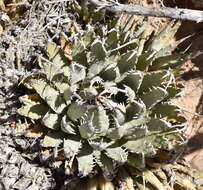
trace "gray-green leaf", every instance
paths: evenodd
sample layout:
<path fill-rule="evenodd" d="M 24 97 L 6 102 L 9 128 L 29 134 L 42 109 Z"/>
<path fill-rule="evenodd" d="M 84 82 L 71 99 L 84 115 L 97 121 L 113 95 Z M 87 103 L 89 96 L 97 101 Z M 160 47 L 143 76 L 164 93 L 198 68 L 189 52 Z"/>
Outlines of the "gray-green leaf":
<path fill-rule="evenodd" d="M 61 113 L 64 109 L 66 106 L 64 99 L 62 97 L 59 92 L 49 85 L 46 80 L 40 79 L 33 79 L 30 81 L 31 85 L 41 97 L 42 98 L 46 101 L 49 106 L 57 113 Z"/>
<path fill-rule="evenodd" d="M 78 168 L 79 172 L 82 176 L 86 176 L 92 172 L 94 165 L 94 159 L 93 154 L 89 154 L 85 155 L 82 155 L 77 157 L 78 164 Z"/>
<path fill-rule="evenodd" d="M 68 122 L 67 116 L 63 116 L 62 120 L 61 121 L 61 130 L 66 133 L 69 134 L 76 134 L 75 128 L 73 124 L 69 121 Z"/>
<path fill-rule="evenodd" d="M 51 132 L 47 134 L 44 138 L 42 144 L 43 147 L 58 147 L 63 141 L 61 137 L 61 133 L 57 132 Z"/>
<path fill-rule="evenodd" d="M 100 40 L 96 39 L 92 44 L 91 49 L 91 57 L 93 57 L 95 59 L 100 60 L 104 60 L 106 57 L 106 53 L 107 53 L 105 48 L 104 45 Z"/>
<path fill-rule="evenodd" d="M 42 124 L 51 129 L 58 130 L 60 128 L 60 124 L 59 115 L 50 111 L 48 111 L 45 115 L 42 120 Z"/>
<path fill-rule="evenodd" d="M 68 108 L 67 114 L 69 118 L 73 121 L 75 121 L 83 116 L 87 110 L 87 108 L 84 104 L 77 102 L 79 103 L 72 103 Z"/>
<path fill-rule="evenodd" d="M 127 160 L 128 155 L 127 150 L 126 152 L 123 148 L 119 147 L 114 147 L 116 148 L 107 148 L 106 151 L 106 155 L 117 162 L 121 164 L 126 162 Z"/>
<path fill-rule="evenodd" d="M 142 100 L 145 104 L 148 109 L 151 109 L 153 107 L 165 98 L 167 95 L 168 94 L 167 91 L 162 88 L 158 87 L 151 90 L 151 91 L 147 93 L 142 95 L 141 98 Z"/>
<path fill-rule="evenodd" d="M 80 149 L 82 146 L 82 145 L 81 141 L 70 139 L 64 139 L 64 145 L 63 143 L 64 147 L 64 152 L 65 156 L 67 159 L 72 158 L 72 157 L 77 155 L 78 154 Z"/>
<path fill-rule="evenodd" d="M 85 79 L 86 75 L 86 68 L 83 66 L 76 63 L 72 63 L 70 66 L 70 83 L 73 84 L 74 84 L 80 81 Z"/>

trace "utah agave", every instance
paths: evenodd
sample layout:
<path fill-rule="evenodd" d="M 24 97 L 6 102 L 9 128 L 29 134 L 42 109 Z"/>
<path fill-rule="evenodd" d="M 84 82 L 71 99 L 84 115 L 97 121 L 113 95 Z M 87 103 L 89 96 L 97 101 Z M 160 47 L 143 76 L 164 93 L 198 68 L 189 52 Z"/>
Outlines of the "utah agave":
<path fill-rule="evenodd" d="M 180 85 L 176 84 L 174 76 L 177 72 L 173 71 L 174 66 L 179 65 L 186 59 L 185 55 L 178 54 L 172 55 L 172 47 L 169 42 L 174 36 L 180 25 L 180 22 L 171 22 L 159 35 L 149 38 L 144 38 L 146 34 L 147 21 L 143 20 L 133 25 L 122 24 L 122 17 L 117 21 L 113 21 L 102 29 L 94 29 L 90 26 L 79 38 L 78 35 L 68 38 L 69 54 L 65 53 L 63 49 L 52 42 L 48 43 L 47 51 L 49 60 L 41 58 L 39 62 L 42 73 L 28 76 L 23 80 L 23 84 L 32 91 L 19 99 L 25 104 L 17 111 L 22 115 L 34 120 L 41 121 L 42 125 L 49 129 L 42 141 L 42 147 L 55 147 L 63 150 L 64 168 L 69 175 L 76 171 L 81 176 L 93 175 L 101 172 L 105 179 L 112 180 L 120 168 L 129 167 L 132 173 L 136 171 L 134 186 L 139 189 L 145 188 L 154 189 L 164 189 L 169 186 L 166 170 L 159 168 L 161 175 L 166 177 L 167 186 L 163 185 L 160 178 L 147 168 L 153 167 L 146 165 L 147 159 L 155 157 L 161 150 L 170 151 L 183 143 L 184 139 L 180 131 L 184 125 L 185 119 L 181 117 L 179 108 L 171 104 L 170 100 L 180 93 Z M 178 180 L 173 182 L 185 187 L 185 184 L 181 184 Z M 146 180 L 140 180 L 138 176 L 145 176 Z M 108 189 L 113 188 L 111 183 Z M 190 186 L 194 187 L 191 181 Z"/>

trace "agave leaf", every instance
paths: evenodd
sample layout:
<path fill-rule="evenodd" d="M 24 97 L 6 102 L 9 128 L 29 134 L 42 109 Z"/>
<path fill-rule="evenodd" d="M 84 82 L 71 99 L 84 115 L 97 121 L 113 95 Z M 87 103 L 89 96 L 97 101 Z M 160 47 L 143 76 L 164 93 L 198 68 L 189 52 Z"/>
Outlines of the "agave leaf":
<path fill-rule="evenodd" d="M 75 128 L 73 124 L 69 121 L 68 122 L 67 116 L 63 116 L 61 122 L 61 130 L 66 133 L 69 134 L 76 134 Z"/>
<path fill-rule="evenodd" d="M 62 74 L 58 74 L 56 75 L 52 78 L 52 82 L 59 92 L 62 94 L 69 88 L 68 79 Z"/>
<path fill-rule="evenodd" d="M 171 124 L 162 119 L 159 119 L 151 118 L 148 124 L 147 124 L 149 132 L 151 133 L 152 132 L 158 132 L 165 131 L 171 128 Z"/>
<path fill-rule="evenodd" d="M 86 176 L 92 172 L 94 165 L 94 160 L 93 153 L 85 154 L 83 153 L 82 155 L 78 155 L 77 157 L 78 165 L 78 169 L 79 173 L 83 176 Z"/>
<path fill-rule="evenodd" d="M 167 89 L 168 94 L 165 99 L 167 100 L 172 99 L 176 97 L 182 96 L 181 95 L 182 89 L 182 85 L 180 84 L 181 85 L 177 84 L 171 84 L 173 85 L 169 85 Z"/>
<path fill-rule="evenodd" d="M 80 142 L 78 139 L 64 139 L 64 144 L 63 142 L 65 156 L 67 159 L 71 158 L 77 155 L 79 152 L 82 146 L 81 140 Z"/>
<path fill-rule="evenodd" d="M 130 151 L 131 153 L 142 154 L 149 156 L 153 156 L 151 155 L 155 154 L 155 148 L 153 146 L 155 139 L 157 138 L 156 135 L 152 135 L 150 136 L 144 136 L 141 138 L 139 138 L 135 140 L 130 140 L 126 142 L 123 146 L 124 147 Z"/>
<path fill-rule="evenodd" d="M 83 53 L 85 49 L 85 45 L 83 41 L 81 40 L 77 40 L 77 42 L 73 45 L 72 52 L 73 60 L 77 59 L 78 61 L 77 56 L 82 54 Z"/>
<path fill-rule="evenodd" d="M 99 154 L 101 155 L 96 155 L 99 157 L 96 159 L 96 163 L 99 165 L 103 172 L 103 176 L 108 180 L 112 180 L 114 177 L 117 171 L 117 169 L 116 171 L 117 167 L 114 161 L 105 154 L 103 153 Z"/>
<path fill-rule="evenodd" d="M 181 22 L 179 21 L 175 21 L 177 22 L 172 21 L 172 22 L 168 24 L 166 28 L 161 32 L 160 33 L 160 34 L 155 37 L 152 42 L 148 48 L 148 50 L 151 50 L 157 52 L 161 50 L 162 49 L 163 49 L 168 46 L 168 45 L 174 37 L 181 24 Z"/>
<path fill-rule="evenodd" d="M 55 75 L 62 74 L 67 77 L 71 76 L 70 75 L 69 66 L 65 65 L 67 63 L 61 64 L 63 63 L 58 64 L 54 62 L 47 62 L 49 61 L 42 59 L 44 58 L 40 58 L 38 59 L 39 65 L 44 71 L 46 75 L 46 78 L 50 81 L 52 80 Z"/>
<path fill-rule="evenodd" d="M 146 127 L 142 126 L 142 125 L 146 124 L 149 120 L 148 118 L 142 117 L 141 118 L 135 119 L 125 123 L 121 126 L 117 123 L 117 126 L 108 130 L 107 136 L 111 139 L 113 140 L 120 139 L 123 137 L 128 138 L 126 139 L 134 138 L 138 138 L 146 135 L 147 131 Z"/>
<path fill-rule="evenodd" d="M 136 117 L 133 119 L 124 123 L 122 126 L 127 129 L 131 129 L 132 128 L 133 130 L 133 127 L 141 126 L 145 124 L 149 121 L 149 118 L 147 113 L 142 113 L 144 114 L 139 115 L 139 117 Z"/>
<path fill-rule="evenodd" d="M 107 37 L 105 44 L 107 44 L 108 47 L 112 49 L 116 48 L 118 44 L 118 35 L 119 35 L 117 30 L 115 28 L 113 29 L 112 29 L 108 32 Z"/>
<path fill-rule="evenodd" d="M 185 63 L 187 59 L 186 60 L 186 55 L 183 54 L 183 55 L 177 53 L 177 54 L 168 55 L 161 57 L 159 57 L 153 61 L 152 66 L 150 66 L 150 69 L 151 71 L 154 70 L 166 69 L 171 68 L 175 66 L 180 66 L 184 63 Z"/>
<path fill-rule="evenodd" d="M 151 35 L 153 31 L 151 24 L 151 23 L 148 19 L 148 22 L 146 24 L 145 29 L 142 34 L 141 33 L 140 39 L 138 43 L 137 57 L 139 57 L 143 53 L 145 45 L 147 41 Z"/>
<path fill-rule="evenodd" d="M 100 136 L 105 136 L 108 130 L 109 126 L 109 119 L 103 106 L 97 106 L 97 107 L 94 111 L 93 124 L 97 135 Z"/>
<path fill-rule="evenodd" d="M 142 170 L 146 167 L 145 158 L 143 154 L 136 154 L 130 153 L 128 156 L 128 161 L 127 159 L 128 164 L 134 167 L 135 168 L 137 168 Z"/>
<path fill-rule="evenodd" d="M 111 128 L 108 130 L 107 137 L 111 139 L 111 140 L 115 140 L 120 139 L 124 136 L 125 132 L 125 129 L 119 125 L 118 121 L 117 121 L 115 117 L 115 120 L 116 124 L 117 124 L 115 128 Z"/>
<path fill-rule="evenodd" d="M 78 126 L 81 137 L 85 139 L 89 139 L 92 138 L 95 133 L 95 129 L 93 123 L 94 113 L 89 111 L 89 113 L 83 117 L 81 121 L 81 125 Z"/>
<path fill-rule="evenodd" d="M 105 61 L 105 63 L 102 61 L 98 61 L 96 62 L 90 66 L 88 72 L 87 76 L 88 78 L 92 78 L 99 74 L 100 73 L 107 67 L 107 63 Z"/>
<path fill-rule="evenodd" d="M 26 116 L 24 117 L 29 117 L 31 119 L 36 120 L 40 119 L 45 115 L 48 110 L 47 111 L 47 106 L 43 104 L 39 104 L 39 103 L 34 105 L 32 104 L 25 105 L 18 109 L 18 113 L 21 115 Z"/>
<path fill-rule="evenodd" d="M 112 64 L 110 64 L 110 65 L 106 67 L 100 75 L 102 79 L 104 79 L 106 81 L 114 81 L 120 74 L 118 68 L 116 67 Z"/>
<path fill-rule="evenodd" d="M 107 139 L 103 138 L 101 139 L 96 139 L 90 140 L 88 141 L 90 146 L 95 150 L 93 151 L 102 151 L 106 149 L 113 144 L 114 144 L 114 141 L 108 142 L 107 143 Z"/>
<path fill-rule="evenodd" d="M 120 73 L 124 73 L 132 69 L 135 69 L 135 67 L 137 59 L 135 50 L 131 50 L 133 51 L 130 51 L 121 55 L 119 60 L 118 61 L 117 65 L 120 71 Z"/>
<path fill-rule="evenodd" d="M 47 134 L 44 138 L 42 144 L 43 147 L 58 147 L 63 141 L 61 135 L 61 133 L 57 132 L 51 132 Z"/>
<path fill-rule="evenodd" d="M 167 91 L 162 88 L 158 87 L 151 90 L 151 91 L 147 93 L 142 95 L 141 98 L 144 103 L 148 109 L 150 109 L 160 102 L 161 101 L 167 96 Z"/>
<path fill-rule="evenodd" d="M 147 156 L 151 156 L 155 154 L 157 149 L 161 149 L 170 150 L 174 148 L 174 144 L 180 143 L 184 140 L 178 135 L 180 135 L 175 128 L 168 129 L 168 130 L 156 132 L 149 132 L 143 136 L 141 136 L 137 138 L 131 139 L 122 146 L 126 148 L 131 152 L 134 153 L 142 153 L 146 155 Z"/>
<path fill-rule="evenodd" d="M 44 99 L 51 108 L 57 113 L 61 113 L 64 109 L 66 107 L 65 102 L 57 90 L 56 90 L 48 84 L 45 80 L 41 79 L 33 79 L 29 81 L 31 85 L 36 91 L 40 96 L 40 97 Z"/>
<path fill-rule="evenodd" d="M 80 81 L 85 79 L 86 75 L 86 68 L 83 66 L 76 63 L 72 63 L 70 66 L 70 83 L 73 84 L 74 84 Z"/>
<path fill-rule="evenodd" d="M 51 42 L 49 42 L 47 46 L 47 52 L 49 59 L 53 64 L 52 66 L 57 66 L 54 68 L 60 68 L 64 66 L 66 63 L 67 65 L 68 60 L 67 59 L 64 55 L 63 51 L 58 47 L 57 46 L 55 43 Z M 52 68 L 50 64 L 49 66 L 44 64 L 40 66 L 44 67 L 45 71 L 47 71 L 48 74 L 50 72 L 48 71 L 53 71 L 54 67 Z"/>
<path fill-rule="evenodd" d="M 46 105 L 41 102 L 41 99 L 39 95 L 37 94 L 33 94 L 29 95 L 25 95 L 20 97 L 19 100 L 25 104 L 25 105 L 18 109 L 18 113 L 23 116 L 28 117 L 34 120 L 36 120 L 40 119 L 45 115 L 48 110 Z"/>
<path fill-rule="evenodd" d="M 177 106 L 168 104 L 166 103 L 163 104 L 160 104 L 156 106 L 152 113 L 153 116 L 156 116 L 160 118 L 170 118 L 174 116 L 181 111 L 179 109 Z"/>
<path fill-rule="evenodd" d="M 109 129 L 107 133 L 107 137 L 111 139 L 111 140 L 115 140 L 120 139 L 124 136 L 124 130 L 121 126 L 119 122 L 120 118 L 118 117 L 113 117 L 114 121 L 114 123 L 113 121 L 114 126 L 110 128 Z M 122 123 L 123 125 L 124 121 L 123 119 L 121 123 Z"/>
<path fill-rule="evenodd" d="M 94 37 L 94 32 L 91 30 L 84 34 L 84 37 L 83 35 L 82 40 L 78 40 L 73 46 L 72 52 L 73 60 L 74 62 L 79 63 L 79 64 L 84 66 L 88 66 L 87 59 L 87 55 L 86 48 L 88 48 L 92 42 Z"/>
<path fill-rule="evenodd" d="M 91 56 L 95 61 L 95 59 L 99 61 L 101 60 L 105 60 L 106 56 L 107 53 L 103 43 L 99 40 L 97 39 L 92 43 L 91 50 Z"/>
<path fill-rule="evenodd" d="M 117 121 L 119 125 L 121 125 L 125 122 L 126 118 L 125 117 L 126 113 L 126 109 L 125 105 L 121 104 L 117 104 L 114 108 L 114 114 Z"/>
<path fill-rule="evenodd" d="M 21 102 L 26 105 L 33 105 L 37 104 L 42 103 L 42 101 L 40 97 L 37 93 L 33 93 L 35 94 L 24 95 L 19 97 L 20 102 Z"/>
<path fill-rule="evenodd" d="M 105 110 L 104 110 L 103 106 L 97 106 L 96 109 L 89 110 L 89 113 L 83 118 L 81 126 L 79 126 L 80 135 L 84 138 L 94 139 L 99 137 L 101 136 L 105 136 L 106 132 L 107 133 L 109 126 L 109 120 Z"/>
<path fill-rule="evenodd" d="M 98 94 L 98 92 L 96 88 L 92 86 L 87 87 L 89 88 L 84 88 L 82 92 L 81 91 L 79 95 L 85 100 L 90 100 L 95 99 L 95 98 Z"/>
<path fill-rule="evenodd" d="M 123 81 L 122 79 L 121 83 L 126 85 L 127 86 L 128 86 L 136 92 L 137 92 L 137 91 L 139 88 L 142 82 L 143 78 L 143 73 L 139 71 L 133 71 L 129 72 L 125 74 L 124 73 Z"/>
<path fill-rule="evenodd" d="M 113 148 L 107 148 L 106 151 L 106 155 L 110 158 L 116 161 L 116 162 L 121 164 L 126 162 L 127 160 L 128 155 L 127 150 L 126 152 L 123 148 L 119 147 L 115 147 Z"/>
<path fill-rule="evenodd" d="M 148 17 L 142 17 L 138 19 L 137 24 L 137 30 L 134 31 L 135 35 L 134 33 L 135 37 L 140 37 L 141 35 L 146 29 L 149 25 L 150 20 L 149 19 Z"/>
<path fill-rule="evenodd" d="M 126 106 L 126 121 L 130 121 L 131 120 L 134 118 L 138 117 L 141 113 L 144 113 L 146 109 L 145 105 L 141 102 L 135 101 L 134 101 L 130 103 Z"/>
<path fill-rule="evenodd" d="M 134 120 L 130 122 L 124 124 L 124 126 L 122 127 L 124 131 L 124 135 L 125 139 L 133 139 L 142 137 L 146 135 L 147 133 L 147 127 L 145 125 L 141 126 L 135 126 L 138 123 L 136 122 L 141 122 L 139 121 L 143 119 L 136 119 L 138 120 Z M 143 122 L 147 122 L 147 121 L 146 117 L 142 122 L 145 123 Z M 134 126 L 133 123 L 134 122 L 136 123 Z"/>
<path fill-rule="evenodd" d="M 135 97 L 136 97 L 135 92 L 133 89 L 128 86 L 124 85 L 125 90 L 125 94 L 127 97 L 127 102 L 131 103 L 132 102 L 134 101 Z"/>
<path fill-rule="evenodd" d="M 92 63 L 89 68 L 88 71 L 88 75 L 87 73 L 88 78 L 92 78 L 99 74 L 104 76 L 105 78 L 105 74 L 106 70 L 111 69 L 111 67 L 115 67 L 115 65 L 117 57 L 115 56 L 110 56 L 105 58 L 105 62 L 104 60 L 92 60 L 91 63 Z M 106 73 L 106 77 L 110 77 L 107 75 Z M 114 75 L 117 74 L 116 72 Z M 116 69 L 115 71 L 117 71 Z"/>
<path fill-rule="evenodd" d="M 86 52 L 84 51 L 78 54 L 73 57 L 73 63 L 78 63 L 76 64 L 82 65 L 86 67 L 88 66 L 88 57 Z"/>
<path fill-rule="evenodd" d="M 186 53 L 173 53 L 172 55 L 168 55 L 161 57 L 157 57 L 159 58 L 155 59 L 151 67 L 150 66 L 150 70 L 166 69 L 171 68 L 178 68 L 187 61 L 195 58 L 202 54 L 201 50 L 196 52 Z"/>
<path fill-rule="evenodd" d="M 139 57 L 136 64 L 136 69 L 142 71 L 147 71 L 149 67 L 152 63 L 154 59 L 154 55 L 152 51 L 145 51 L 147 52 L 143 52 Z"/>
<path fill-rule="evenodd" d="M 146 92 L 153 87 L 157 87 L 162 85 L 162 83 L 166 81 L 168 77 L 166 77 L 167 71 L 161 70 L 163 71 L 149 72 L 144 75 L 144 77 L 142 83 L 140 87 L 139 92 L 140 93 Z"/>
<path fill-rule="evenodd" d="M 118 88 L 116 84 L 116 83 L 108 81 L 107 81 L 101 85 L 104 87 L 104 91 L 99 95 L 102 95 L 106 93 L 108 93 L 112 95 L 116 95 L 121 89 Z M 102 98 L 105 99 L 101 101 L 106 101 L 109 103 L 105 103 L 108 107 L 109 105 L 109 108 L 113 107 L 115 104 L 118 105 L 112 101 L 110 100 L 109 102 L 107 98 Z"/>
<path fill-rule="evenodd" d="M 67 114 L 69 118 L 73 121 L 75 121 L 82 117 L 85 113 L 87 111 L 87 107 L 83 104 L 79 103 L 72 103 L 68 108 Z"/>
<path fill-rule="evenodd" d="M 79 127 L 80 134 L 83 138 L 94 139 L 100 136 L 104 136 L 106 134 L 109 127 L 109 120 L 105 110 L 104 110 L 103 106 L 98 106 L 96 107 L 98 108 L 87 111 L 90 112 L 85 116 L 83 118 L 81 122 L 82 123 Z"/>
<path fill-rule="evenodd" d="M 39 65 L 41 68 L 42 69 L 43 69 L 46 75 L 46 77 L 50 82 L 54 76 L 59 73 L 60 73 L 61 67 L 57 66 L 59 65 L 54 65 L 53 63 L 49 63 L 45 61 L 44 61 L 39 58 L 38 60 L 39 64 Z"/>
<path fill-rule="evenodd" d="M 155 107 L 152 112 L 152 116 L 155 117 L 162 118 L 166 118 L 167 120 L 172 119 L 179 123 L 180 121 L 180 123 L 184 123 L 186 121 L 184 117 L 180 115 L 180 110 L 177 106 L 168 104 L 166 103 L 162 104 L 160 104 L 156 106 Z"/>
<path fill-rule="evenodd" d="M 93 41 L 95 37 L 95 31 L 94 33 L 93 28 L 89 28 L 89 31 L 86 32 L 82 38 L 82 40 L 86 48 L 88 48 L 91 44 Z"/>
<path fill-rule="evenodd" d="M 44 116 L 42 120 L 42 124 L 47 127 L 51 129 L 58 130 L 60 127 L 59 115 L 50 111 L 48 111 Z"/>
<path fill-rule="evenodd" d="M 73 95 L 75 95 L 78 88 L 78 85 L 74 84 L 75 85 L 72 85 L 64 91 L 63 95 L 63 99 L 64 98 L 67 105 L 69 105 L 71 102 Z"/>

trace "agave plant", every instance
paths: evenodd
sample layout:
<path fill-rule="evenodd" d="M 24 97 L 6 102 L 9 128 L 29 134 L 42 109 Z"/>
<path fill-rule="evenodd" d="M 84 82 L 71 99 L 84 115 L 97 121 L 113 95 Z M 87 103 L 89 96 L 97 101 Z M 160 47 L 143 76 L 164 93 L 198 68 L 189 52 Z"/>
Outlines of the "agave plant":
<path fill-rule="evenodd" d="M 105 179 L 112 180 L 116 175 L 119 169 L 125 166 L 132 167 L 137 171 L 134 184 L 140 189 L 148 185 L 136 179 L 136 177 L 143 176 L 143 171 L 155 181 L 147 179 L 155 189 L 159 187 L 153 184 L 158 179 L 150 170 L 146 170 L 146 159 L 155 157 L 160 150 L 170 151 L 183 143 L 184 139 L 181 130 L 184 125 L 185 120 L 180 114 L 180 109 L 169 101 L 180 93 L 180 85 L 175 82 L 175 76 L 177 72 L 174 67 L 184 62 L 187 57 L 181 54 L 172 54 L 173 47 L 169 42 L 174 36 L 180 25 L 180 22 L 172 22 L 157 36 L 146 37 L 147 20 L 141 20 L 132 25 L 128 23 L 124 25 L 121 17 L 118 21 L 113 21 L 105 27 L 94 29 L 90 27 L 80 35 L 74 36 L 67 39 L 68 53 L 52 42 L 48 43 L 47 51 L 48 59 L 42 58 L 38 61 L 42 72 L 24 77 L 23 84 L 29 89 L 29 94 L 20 98 L 24 105 L 18 110 L 19 114 L 27 117 L 34 121 L 40 121 L 43 126 L 48 128 L 48 133 L 44 135 L 41 145 L 46 148 L 57 148 L 63 152 L 64 168 L 68 174 L 76 172 L 81 176 L 88 176 L 102 172 Z M 165 189 L 164 184 L 160 188 Z"/>

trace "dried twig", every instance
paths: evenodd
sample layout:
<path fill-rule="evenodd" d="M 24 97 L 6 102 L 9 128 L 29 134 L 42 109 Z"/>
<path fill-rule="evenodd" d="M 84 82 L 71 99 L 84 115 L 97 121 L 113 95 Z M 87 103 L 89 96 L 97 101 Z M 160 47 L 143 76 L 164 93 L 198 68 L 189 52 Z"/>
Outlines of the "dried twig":
<path fill-rule="evenodd" d="M 105 9 L 112 12 L 119 13 L 125 13 L 133 15 L 153 16 L 154 17 L 166 17 L 175 19 L 193 21 L 198 22 L 202 22 L 203 20 L 203 11 L 188 9 L 174 8 L 164 7 L 160 8 L 150 7 L 145 7 L 138 5 L 132 5 L 122 4 L 109 0 L 110 1 L 96 0 L 89 0 L 89 2 L 93 4 L 99 8 L 100 9 Z"/>

